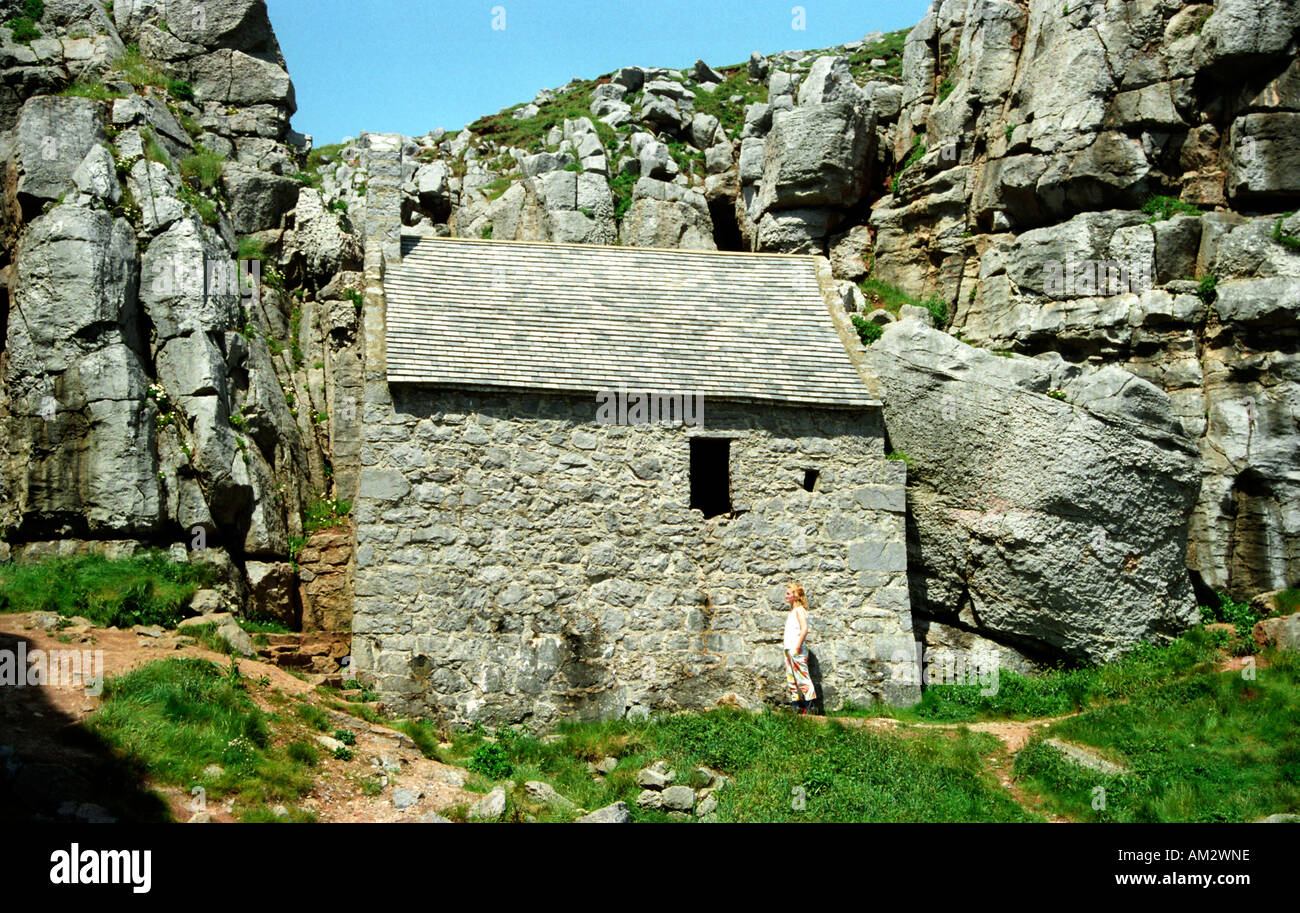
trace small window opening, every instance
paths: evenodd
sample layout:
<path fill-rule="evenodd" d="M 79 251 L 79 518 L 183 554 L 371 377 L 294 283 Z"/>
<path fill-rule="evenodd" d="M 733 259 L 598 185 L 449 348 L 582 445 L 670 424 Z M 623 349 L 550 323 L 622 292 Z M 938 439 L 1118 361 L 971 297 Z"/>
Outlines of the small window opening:
<path fill-rule="evenodd" d="M 806 491 L 813 492 L 819 477 L 819 470 L 810 468 L 805 470 L 803 482 L 803 487 Z"/>
<path fill-rule="evenodd" d="M 730 439 L 697 437 L 690 440 L 690 508 L 702 510 L 706 519 L 732 512 L 729 472 L 729 451 Z"/>

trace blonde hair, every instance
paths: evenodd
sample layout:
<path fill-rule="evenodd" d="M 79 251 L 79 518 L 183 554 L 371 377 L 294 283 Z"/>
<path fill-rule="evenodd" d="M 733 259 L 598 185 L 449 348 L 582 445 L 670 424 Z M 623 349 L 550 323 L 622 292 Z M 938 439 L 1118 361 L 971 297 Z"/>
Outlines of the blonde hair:
<path fill-rule="evenodd" d="M 803 586 L 797 583 L 791 583 L 788 587 L 789 590 L 793 591 L 794 601 L 807 611 L 809 609 L 805 590 Z"/>

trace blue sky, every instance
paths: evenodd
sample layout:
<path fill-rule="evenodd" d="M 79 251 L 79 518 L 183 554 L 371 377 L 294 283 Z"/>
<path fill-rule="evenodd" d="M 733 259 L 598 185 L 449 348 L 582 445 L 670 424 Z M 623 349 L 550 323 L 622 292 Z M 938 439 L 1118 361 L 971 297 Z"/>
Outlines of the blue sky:
<path fill-rule="evenodd" d="M 593 77 L 624 65 L 686 67 L 700 57 L 716 67 L 746 60 L 750 53 L 821 47 L 858 39 L 871 30 L 889 31 L 913 26 L 926 14 L 928 0 L 543 0 L 267 0 L 271 18 L 295 84 L 298 106 L 293 125 L 323 146 L 364 130 L 421 135 L 437 126 L 456 129 L 484 114 L 531 99 L 539 88 L 560 86 L 573 77 Z M 795 30 L 794 7 L 803 7 L 805 30 Z M 504 30 L 492 27 L 503 23 L 494 8 L 504 9 Z"/>

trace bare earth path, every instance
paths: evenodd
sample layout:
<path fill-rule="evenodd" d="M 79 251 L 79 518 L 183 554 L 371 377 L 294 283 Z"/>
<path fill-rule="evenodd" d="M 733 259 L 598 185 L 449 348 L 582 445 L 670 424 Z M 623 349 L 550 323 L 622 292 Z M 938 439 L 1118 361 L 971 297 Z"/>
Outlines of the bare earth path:
<path fill-rule="evenodd" d="M 187 821 L 195 814 L 194 800 L 186 789 L 152 782 L 139 783 L 137 776 L 85 735 L 80 724 L 102 704 L 75 682 L 25 687 L 0 687 L 0 752 L 14 759 L 14 793 L 35 803 L 29 810 L 48 817 L 89 820 L 102 813 L 104 795 L 118 798 L 128 778 L 138 795 L 125 803 L 133 819 Z M 325 707 L 313 686 L 273 665 L 251 659 L 239 659 L 239 669 L 248 681 L 248 692 L 265 711 L 284 713 L 284 702 L 308 701 L 321 707 L 335 727 L 355 733 L 354 759 L 342 762 L 323 751 L 312 792 L 298 804 L 324 822 L 416 821 L 430 813 L 476 801 L 481 795 L 463 789 L 463 771 L 424 757 L 407 734 Z M 22 641 L 29 656 L 35 650 L 102 650 L 103 674 L 112 678 L 154 661 L 171 658 L 202 658 L 227 667 L 231 658 L 194 644 L 176 631 L 153 637 L 126 630 L 75 627 L 48 631 L 38 626 L 32 614 L 0 614 L 0 650 L 16 651 Z M 215 800 L 207 804 L 206 812 L 217 822 L 235 820 L 229 805 Z M 396 789 L 408 790 L 416 796 L 416 804 L 400 810 L 392 802 Z M 378 783 L 381 776 L 386 781 L 379 795 L 368 795 L 362 782 Z M 0 821 L 22 811 L 0 807 Z"/>

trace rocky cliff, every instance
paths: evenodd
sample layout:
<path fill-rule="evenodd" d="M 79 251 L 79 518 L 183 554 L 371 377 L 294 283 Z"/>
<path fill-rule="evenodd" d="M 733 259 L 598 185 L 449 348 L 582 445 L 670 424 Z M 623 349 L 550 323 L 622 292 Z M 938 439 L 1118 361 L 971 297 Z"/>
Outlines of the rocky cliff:
<path fill-rule="evenodd" d="M 89 0 L 8 3 L 9 27 L 0 29 L 5 92 L 0 98 L 0 146 L 5 164 L 0 425 L 0 519 L 5 551 L 30 557 L 89 549 L 112 552 L 141 543 L 196 551 L 222 568 L 228 597 L 253 611 L 296 624 L 299 611 L 291 552 L 303 535 L 303 515 L 333 500 L 331 411 L 347 407 L 338 391 L 360 380 L 355 345 L 357 309 L 344 280 L 322 287 L 346 266 L 359 265 L 360 249 L 345 213 L 325 207 L 306 169 L 307 140 L 290 130 L 294 91 L 261 0 L 96 2 Z"/>
<path fill-rule="evenodd" d="M 1270 0 L 1092 0 L 937 0 L 917 28 L 816 51 L 792 51 L 715 69 L 702 60 L 685 70 L 633 66 L 559 87 L 451 133 L 398 138 L 400 208 L 408 232 L 498 239 L 822 253 L 831 259 L 847 318 L 886 330 L 868 359 L 894 397 L 889 432 L 911 461 L 913 604 L 939 640 L 989 636 L 1026 652 L 1099 658 L 1187 624 L 1216 589 L 1244 597 L 1300 578 L 1300 403 L 1297 352 L 1300 302 L 1300 88 L 1300 4 Z M 261 0 L 118 2 L 46 0 L 30 28 L 0 29 L 0 129 L 5 130 L 4 472 L 0 474 L 0 522 L 13 549 L 41 552 L 51 540 L 185 542 L 196 526 L 217 537 L 239 586 L 281 596 L 291 582 L 287 558 L 306 511 L 355 491 L 361 245 L 375 135 L 316 150 L 289 128 L 294 93 Z M 183 264 L 236 262 L 257 259 L 262 280 L 195 290 Z M 0 0 L 0 16 L 20 17 L 32 0 Z"/>

